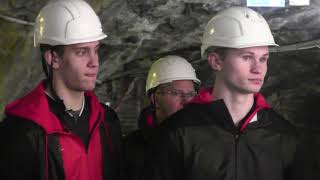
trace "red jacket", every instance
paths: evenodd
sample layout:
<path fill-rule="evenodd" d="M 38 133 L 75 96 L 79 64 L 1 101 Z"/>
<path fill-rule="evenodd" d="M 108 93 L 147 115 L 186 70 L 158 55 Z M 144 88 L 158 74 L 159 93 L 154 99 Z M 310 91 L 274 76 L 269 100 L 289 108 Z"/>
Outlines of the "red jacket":
<path fill-rule="evenodd" d="M 188 104 L 202 104 L 211 103 L 209 102 L 213 101 L 213 93 L 212 95 L 213 88 L 211 87 L 207 87 L 209 88 L 201 88 L 198 93 Z"/>
<path fill-rule="evenodd" d="M 89 135 L 90 139 L 87 149 L 79 137 L 73 134 L 69 131 L 66 131 L 57 116 L 51 111 L 48 103 L 47 96 L 44 92 L 44 82 L 42 82 L 30 93 L 24 97 L 13 102 L 7 105 L 5 109 L 5 113 L 8 118 L 4 121 L 8 121 L 14 117 L 30 122 L 40 127 L 43 131 L 45 143 L 44 151 L 45 167 L 45 172 L 38 172 L 42 170 L 36 170 L 37 173 L 44 174 L 45 179 L 53 179 L 56 177 L 61 176 L 60 172 L 54 172 L 60 164 L 53 160 L 61 158 L 62 162 L 63 175 L 66 180 L 101 180 L 106 179 L 110 180 L 110 174 L 121 174 L 119 173 L 111 172 L 106 176 L 105 168 L 113 165 L 107 165 L 106 161 L 112 161 L 112 159 L 120 159 L 120 144 L 121 132 L 117 116 L 114 111 L 109 108 L 103 106 L 92 92 L 85 93 L 85 96 L 90 98 L 90 114 L 88 122 L 89 126 Z M 59 146 L 53 146 L 47 142 L 52 138 L 56 138 Z M 39 139 L 31 139 L 31 141 L 39 141 Z M 120 178 L 115 176 L 114 179 L 117 180 Z M 3 126 L 10 126 L 10 122 L 8 124 Z M 109 124 L 107 119 L 111 120 Z M 119 158 L 114 157 L 119 155 Z M 106 171 L 111 171 L 110 168 Z"/>

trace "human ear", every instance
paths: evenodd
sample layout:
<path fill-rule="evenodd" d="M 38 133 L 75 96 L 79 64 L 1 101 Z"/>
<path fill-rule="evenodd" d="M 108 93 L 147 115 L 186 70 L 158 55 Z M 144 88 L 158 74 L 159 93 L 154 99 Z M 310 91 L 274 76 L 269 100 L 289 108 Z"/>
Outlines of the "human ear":
<path fill-rule="evenodd" d="M 213 52 L 209 54 L 208 57 L 208 63 L 211 68 L 216 71 L 220 71 L 222 68 L 222 61 L 219 55 L 220 54 L 218 54 L 214 52 Z"/>
<path fill-rule="evenodd" d="M 51 50 L 47 50 L 46 52 L 45 50 L 44 57 L 45 59 L 47 64 L 53 68 L 54 69 L 60 68 L 59 67 L 59 57 L 57 53 Z"/>
<path fill-rule="evenodd" d="M 155 93 L 153 93 L 150 95 L 150 99 L 152 104 L 155 108 L 159 107 L 159 104 L 158 99 Z"/>

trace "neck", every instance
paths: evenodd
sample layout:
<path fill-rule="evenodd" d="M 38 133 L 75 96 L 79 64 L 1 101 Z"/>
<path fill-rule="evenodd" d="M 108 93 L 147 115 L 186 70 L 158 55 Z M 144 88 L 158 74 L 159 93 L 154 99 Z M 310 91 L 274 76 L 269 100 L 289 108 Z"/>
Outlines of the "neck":
<path fill-rule="evenodd" d="M 215 85 L 213 90 L 214 94 L 214 100 L 223 99 L 229 111 L 235 125 L 237 126 L 242 119 L 246 116 L 252 107 L 254 103 L 254 95 L 252 94 L 245 94 L 236 92 L 232 92 L 222 86 L 219 86 Z"/>
<path fill-rule="evenodd" d="M 66 108 L 66 110 L 71 110 L 76 111 L 81 110 L 83 104 L 84 98 L 84 92 L 80 91 L 73 91 L 67 88 L 59 83 L 55 83 L 53 80 L 52 87 L 58 97 L 62 100 Z M 49 91 L 50 95 L 51 94 L 53 93 Z"/>

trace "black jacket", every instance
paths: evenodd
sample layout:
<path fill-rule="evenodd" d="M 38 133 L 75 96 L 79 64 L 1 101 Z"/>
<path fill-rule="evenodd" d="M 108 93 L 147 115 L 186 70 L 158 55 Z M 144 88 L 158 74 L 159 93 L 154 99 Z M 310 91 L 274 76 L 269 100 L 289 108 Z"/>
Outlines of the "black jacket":
<path fill-rule="evenodd" d="M 299 134 L 296 128 L 291 125 L 271 109 L 264 105 L 257 113 L 257 121 L 251 122 L 241 131 L 234 124 L 227 108 L 222 100 L 218 100 L 211 103 L 202 105 L 189 105 L 162 123 L 162 128 L 166 131 L 166 135 L 158 145 L 157 150 L 157 159 L 154 160 L 153 175 L 149 179 L 174 180 L 293 180 L 295 175 L 294 168 L 298 168 L 295 163 L 297 157 L 296 150 L 299 145 Z M 264 102 L 264 99 L 259 98 L 258 105 Z"/>
<path fill-rule="evenodd" d="M 150 176 L 152 169 L 153 159 L 157 156 L 154 152 L 154 147 L 157 143 L 157 141 L 160 137 L 158 132 L 159 130 L 158 126 L 156 122 L 154 109 L 152 107 L 148 107 L 143 109 L 140 114 L 138 120 L 138 127 L 139 129 L 132 132 L 124 137 L 124 154 L 125 164 L 126 170 L 127 180 L 147 180 Z"/>
<path fill-rule="evenodd" d="M 320 178 L 320 131 L 314 129 L 319 129 L 319 126 L 315 126 L 317 127 L 313 127 L 303 128 L 305 130 L 301 139 L 302 143 L 297 149 L 297 154 L 295 161 L 294 167 L 295 173 L 294 172 L 295 179 L 300 180 L 319 180 Z"/>
<path fill-rule="evenodd" d="M 88 180 L 93 178 L 96 179 L 117 180 L 121 179 L 121 151 L 121 133 L 119 121 L 116 113 L 111 109 L 98 102 L 96 97 L 91 93 L 86 93 L 87 104 L 90 104 L 90 112 L 88 120 L 88 142 L 87 147 L 81 140 L 81 138 L 68 129 L 66 129 L 61 121 L 59 113 L 52 112 L 46 95 L 44 92 L 44 83 L 40 83 L 39 86 L 26 96 L 11 103 L 6 108 L 6 118 L 0 124 L 0 179 L 21 180 L 48 180 L 81 179 Z"/>

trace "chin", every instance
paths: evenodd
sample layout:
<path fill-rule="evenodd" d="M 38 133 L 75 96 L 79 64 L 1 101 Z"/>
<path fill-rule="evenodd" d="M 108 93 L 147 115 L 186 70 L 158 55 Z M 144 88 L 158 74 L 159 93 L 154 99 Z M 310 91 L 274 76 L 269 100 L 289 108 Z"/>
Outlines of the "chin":
<path fill-rule="evenodd" d="M 256 85 L 252 86 L 251 87 L 249 86 L 247 90 L 251 92 L 252 93 L 258 93 L 261 89 L 261 85 Z"/>
<path fill-rule="evenodd" d="M 260 92 L 260 89 L 262 88 L 257 88 L 248 90 L 250 93 L 255 93 L 253 94 Z"/>
<path fill-rule="evenodd" d="M 95 86 L 90 86 L 92 87 L 88 87 L 87 90 L 87 91 L 91 91 L 94 90 Z"/>
<path fill-rule="evenodd" d="M 240 92 L 242 92 L 244 94 L 254 94 L 259 92 L 260 90 L 260 88 L 247 88 L 245 89 L 241 89 Z"/>
<path fill-rule="evenodd" d="M 91 85 L 87 84 L 84 86 L 83 85 L 81 89 L 84 91 L 90 91 L 94 90 L 95 86 L 95 84 L 89 84 Z"/>

